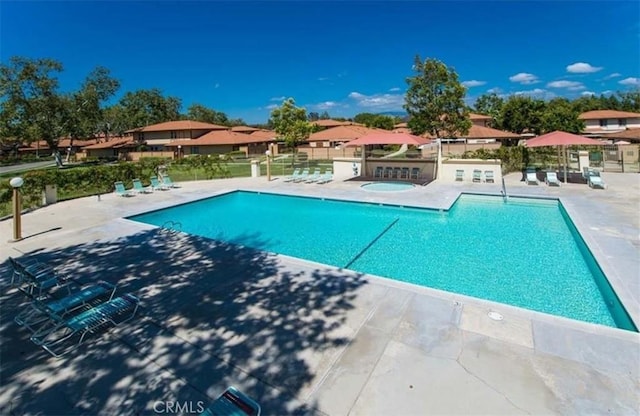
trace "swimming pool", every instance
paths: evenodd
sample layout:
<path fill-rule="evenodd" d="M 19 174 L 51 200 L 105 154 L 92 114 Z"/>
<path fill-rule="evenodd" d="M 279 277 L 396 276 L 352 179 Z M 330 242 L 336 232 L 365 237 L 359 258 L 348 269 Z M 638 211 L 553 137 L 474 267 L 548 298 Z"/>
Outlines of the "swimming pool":
<path fill-rule="evenodd" d="M 169 221 L 181 221 L 182 231 L 192 234 L 430 287 L 589 322 L 631 330 L 635 328 L 558 200 L 510 198 L 506 204 L 501 197 L 464 195 L 447 211 L 239 191 L 135 216 L 129 219 L 159 226 Z"/>
<path fill-rule="evenodd" d="M 414 186 L 412 183 L 404 182 L 374 182 L 361 185 L 361 189 L 368 191 L 390 192 L 405 191 L 414 188 Z"/>

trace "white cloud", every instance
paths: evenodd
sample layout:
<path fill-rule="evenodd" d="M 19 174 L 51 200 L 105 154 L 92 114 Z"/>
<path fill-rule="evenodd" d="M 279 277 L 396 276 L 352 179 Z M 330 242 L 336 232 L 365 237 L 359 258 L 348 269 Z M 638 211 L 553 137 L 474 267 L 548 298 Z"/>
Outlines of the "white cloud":
<path fill-rule="evenodd" d="M 219 83 L 215 83 L 214 87 L 215 89 L 219 88 L 220 84 Z"/>
<path fill-rule="evenodd" d="M 561 80 L 559 81 L 554 81 L 547 84 L 547 87 L 552 88 L 565 88 L 572 91 L 584 89 L 585 87 L 581 82 L 573 81 Z"/>
<path fill-rule="evenodd" d="M 323 110 L 328 110 L 337 106 L 339 104 L 338 103 L 331 101 L 326 101 L 321 103 L 313 104 L 309 105 L 308 107 L 312 109 Z"/>
<path fill-rule="evenodd" d="M 472 87 L 481 86 L 486 84 L 486 81 L 470 80 L 468 81 L 463 81 L 462 84 L 463 86 L 468 87 Z"/>
<path fill-rule="evenodd" d="M 391 92 L 395 92 L 400 91 L 400 88 L 398 87 L 395 87 L 391 88 L 387 91 Z"/>
<path fill-rule="evenodd" d="M 540 82 L 537 76 L 534 75 L 529 73 L 519 73 L 515 75 L 508 78 L 512 82 L 516 82 L 522 84 L 533 84 L 539 82 Z"/>
<path fill-rule="evenodd" d="M 544 89 L 537 88 L 532 90 L 527 90 L 514 92 L 514 95 L 524 95 L 536 98 L 546 99 L 550 99 L 555 97 L 556 95 L 555 93 L 548 91 Z"/>
<path fill-rule="evenodd" d="M 278 107 L 278 105 L 276 104 L 269 104 L 271 105 L 267 105 L 266 108 L 267 109 L 272 110 Z"/>
<path fill-rule="evenodd" d="M 622 76 L 620 73 L 613 73 L 609 75 L 603 78 L 606 80 Z"/>
<path fill-rule="evenodd" d="M 284 96 L 280 96 L 278 97 L 274 97 L 270 98 L 269 102 L 270 101 L 283 101 L 287 98 Z"/>
<path fill-rule="evenodd" d="M 585 91 L 580 94 L 583 96 L 595 96 L 596 94 L 594 92 L 590 91 Z"/>
<path fill-rule="evenodd" d="M 347 71 L 342 71 L 336 75 L 338 76 L 336 77 L 341 78 L 347 76 Z"/>
<path fill-rule="evenodd" d="M 498 94 L 502 93 L 502 90 L 500 88 L 496 87 L 494 88 L 490 88 L 492 89 L 487 90 L 487 93 L 492 94 Z"/>
<path fill-rule="evenodd" d="M 574 73 L 592 73 L 597 72 L 603 69 L 602 67 L 595 67 L 591 65 L 588 63 L 581 62 L 577 62 L 566 67 L 567 72 Z"/>
<path fill-rule="evenodd" d="M 619 84 L 629 86 L 640 86 L 640 78 L 630 77 L 628 77 L 618 82 Z"/>
<path fill-rule="evenodd" d="M 329 79 L 328 77 L 320 77 L 316 79 L 319 81 L 325 81 Z"/>
<path fill-rule="evenodd" d="M 613 93 L 613 91 L 611 90 L 606 90 L 601 93 L 603 95 L 609 95 Z"/>
<path fill-rule="evenodd" d="M 356 102 L 357 106 L 380 111 L 401 110 L 404 103 L 404 95 L 400 94 L 380 94 L 366 95 L 356 92 L 352 92 L 347 96 Z"/>

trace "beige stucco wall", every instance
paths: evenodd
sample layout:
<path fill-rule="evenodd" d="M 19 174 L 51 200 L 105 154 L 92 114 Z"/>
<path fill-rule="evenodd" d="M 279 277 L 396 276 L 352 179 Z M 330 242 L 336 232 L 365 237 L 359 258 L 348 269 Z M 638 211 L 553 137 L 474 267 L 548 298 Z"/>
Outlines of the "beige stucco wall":
<path fill-rule="evenodd" d="M 585 126 L 586 130 L 623 130 L 627 128 L 636 128 L 640 127 L 640 117 L 633 118 L 625 118 L 626 122 L 626 125 L 622 126 L 619 123 L 619 118 L 607 119 L 607 127 L 600 126 L 600 119 L 585 120 Z"/>
<path fill-rule="evenodd" d="M 475 169 L 482 171 L 482 179 L 484 182 L 485 171 L 491 170 L 493 171 L 495 183 L 500 183 L 502 177 L 501 162 L 499 159 L 484 160 L 476 159 L 444 159 L 442 163 L 442 168 L 441 175 L 439 175 L 439 180 L 445 182 L 456 182 L 456 170 L 464 170 L 463 182 L 472 182 L 473 172 Z"/>

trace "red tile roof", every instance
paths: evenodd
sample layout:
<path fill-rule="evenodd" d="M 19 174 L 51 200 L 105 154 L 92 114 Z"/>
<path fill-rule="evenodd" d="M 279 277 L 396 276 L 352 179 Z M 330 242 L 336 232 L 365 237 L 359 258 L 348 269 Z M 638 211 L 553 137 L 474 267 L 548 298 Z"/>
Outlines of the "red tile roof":
<path fill-rule="evenodd" d="M 470 113 L 468 117 L 472 120 L 492 120 L 493 118 L 491 116 L 474 113 Z"/>
<path fill-rule="evenodd" d="M 321 127 L 329 127 L 346 126 L 350 125 L 359 126 L 363 126 L 362 124 L 353 122 L 351 121 L 341 121 L 330 119 L 323 119 L 319 120 L 313 121 L 310 123 Z"/>
<path fill-rule="evenodd" d="M 117 138 L 113 138 L 106 142 L 98 143 L 84 147 L 84 149 L 91 149 L 89 150 L 98 149 L 118 148 L 125 147 L 130 145 L 134 145 L 136 144 L 135 140 L 131 137 L 121 137 Z"/>
<path fill-rule="evenodd" d="M 265 139 L 273 139 L 277 137 L 277 133 L 275 131 L 267 130 L 258 130 L 251 133 L 250 134 L 251 136 L 264 138 Z"/>
<path fill-rule="evenodd" d="M 179 145 L 184 146 L 200 146 L 223 145 L 238 145 L 254 143 L 262 143 L 271 141 L 274 139 L 253 136 L 248 134 L 233 132 L 229 130 L 216 130 L 205 134 L 195 139 L 176 140 L 164 145 L 166 147 L 175 147 Z"/>
<path fill-rule="evenodd" d="M 369 128 L 361 126 L 350 125 L 348 126 L 343 125 L 341 126 L 334 127 L 311 134 L 308 141 L 348 141 L 353 140 L 365 135 L 380 132 L 385 132 L 389 133 L 389 131 L 378 129 Z"/>
<path fill-rule="evenodd" d="M 640 141 L 640 128 L 634 128 L 626 130 L 620 132 L 608 134 L 606 135 L 607 139 L 609 137 L 623 139 L 630 139 L 636 141 Z"/>
<path fill-rule="evenodd" d="M 246 126 L 235 126 L 231 128 L 231 131 L 236 132 L 249 133 L 254 131 L 258 131 L 259 129 L 254 127 Z"/>
<path fill-rule="evenodd" d="M 126 132 L 149 132 L 168 131 L 191 130 L 225 130 L 230 127 L 220 125 L 188 120 L 180 120 L 178 121 L 170 121 L 133 129 Z"/>
<path fill-rule="evenodd" d="M 579 119 L 585 120 L 602 119 L 630 118 L 640 118 L 640 113 L 627 112 L 623 111 L 609 110 L 593 110 L 595 111 L 590 111 L 580 114 Z"/>
<path fill-rule="evenodd" d="M 492 138 L 496 139 L 503 138 L 520 138 L 519 134 L 509 132 L 473 124 L 466 135 L 460 136 L 465 138 L 472 139 L 487 139 Z"/>

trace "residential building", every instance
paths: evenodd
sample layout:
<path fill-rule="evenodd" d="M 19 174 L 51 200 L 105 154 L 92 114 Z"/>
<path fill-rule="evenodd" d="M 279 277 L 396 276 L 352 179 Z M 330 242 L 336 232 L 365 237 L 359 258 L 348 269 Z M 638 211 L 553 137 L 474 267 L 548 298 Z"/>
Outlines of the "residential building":
<path fill-rule="evenodd" d="M 585 129 L 582 134 L 597 137 L 605 137 L 610 133 L 616 133 L 627 129 L 640 128 L 640 113 L 611 110 L 595 110 L 580 114 L 579 119 L 584 120 L 585 124 Z"/>

